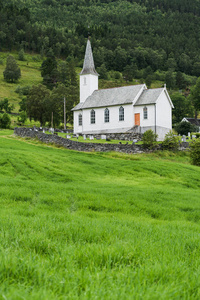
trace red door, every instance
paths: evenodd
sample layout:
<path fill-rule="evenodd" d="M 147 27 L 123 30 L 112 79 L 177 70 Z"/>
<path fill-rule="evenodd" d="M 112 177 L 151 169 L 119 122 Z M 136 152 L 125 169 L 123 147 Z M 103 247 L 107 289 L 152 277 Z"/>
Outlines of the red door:
<path fill-rule="evenodd" d="M 135 113 L 135 126 L 140 126 L 140 113 Z"/>

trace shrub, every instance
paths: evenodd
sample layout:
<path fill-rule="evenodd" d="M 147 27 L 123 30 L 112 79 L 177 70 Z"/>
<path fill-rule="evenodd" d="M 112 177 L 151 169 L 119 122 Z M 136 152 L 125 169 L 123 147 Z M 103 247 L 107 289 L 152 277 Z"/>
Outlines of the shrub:
<path fill-rule="evenodd" d="M 194 133 L 196 134 L 196 138 L 200 138 L 200 133 Z"/>
<path fill-rule="evenodd" d="M 174 150 L 174 151 L 178 150 L 179 146 L 179 139 L 176 135 L 175 137 L 172 131 L 168 132 L 165 136 L 165 138 L 163 142 L 162 141 L 162 145 L 163 149 L 170 150 Z"/>
<path fill-rule="evenodd" d="M 149 149 L 154 149 L 157 144 L 156 140 L 158 136 L 159 135 L 155 134 L 151 129 L 149 130 L 148 130 L 144 133 L 142 138 L 143 146 L 144 148 Z"/>
<path fill-rule="evenodd" d="M 24 125 L 27 119 L 27 113 L 25 111 L 21 111 L 23 112 L 20 112 L 20 114 L 18 118 L 18 122 L 19 124 L 23 124 Z"/>
<path fill-rule="evenodd" d="M 191 162 L 193 165 L 200 166 L 200 139 L 199 139 L 192 141 L 192 143 L 190 145 L 190 156 Z"/>
<path fill-rule="evenodd" d="M 177 127 L 175 128 L 178 133 L 178 134 L 182 135 L 186 135 L 187 137 L 188 133 L 189 132 L 196 132 L 197 130 L 196 126 L 197 128 L 197 126 L 191 124 L 191 123 L 184 121 L 179 123 L 175 126 Z"/>
<path fill-rule="evenodd" d="M 6 129 L 10 128 L 11 123 L 11 119 L 9 115 L 6 113 L 5 113 L 2 115 L 1 113 L 0 118 L 0 127 Z"/>

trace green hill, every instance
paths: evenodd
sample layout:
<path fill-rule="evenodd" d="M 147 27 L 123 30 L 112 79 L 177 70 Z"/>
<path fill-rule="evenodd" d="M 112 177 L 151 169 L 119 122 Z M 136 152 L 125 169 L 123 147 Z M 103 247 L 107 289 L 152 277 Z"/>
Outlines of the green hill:
<path fill-rule="evenodd" d="M 200 214 L 200 183 L 199 179 L 200 169 L 189 164 L 187 154 L 181 153 L 176 155 L 166 152 L 142 155 L 125 155 L 113 153 L 80 153 L 44 145 L 36 141 L 14 137 L 11 131 L 0 131 L 0 199 L 1 203 L 0 218 L 0 251 L 1 255 L 0 266 L 0 298 L 5 299 L 147 299 L 199 299 L 200 293 L 199 275 L 200 253 L 199 236 Z"/>
<path fill-rule="evenodd" d="M 200 4 L 199 0 L 190 1 L 186 0 L 114 0 L 39 0 L 30 0 L 26 1 L 20 0 L 0 0 L 1 29 L 0 40 L 0 46 L 2 50 L 8 50 L 24 48 L 25 51 L 32 51 L 45 54 L 51 47 L 57 57 L 75 57 L 78 65 L 82 65 L 85 47 L 85 39 L 91 34 L 96 67 L 104 67 L 108 70 L 122 71 L 127 72 L 127 67 L 131 65 L 132 76 L 136 75 L 141 78 L 145 78 L 158 70 L 171 72 L 180 72 L 194 76 L 200 76 L 200 59 L 199 54 L 200 40 L 199 36 L 200 28 Z"/>

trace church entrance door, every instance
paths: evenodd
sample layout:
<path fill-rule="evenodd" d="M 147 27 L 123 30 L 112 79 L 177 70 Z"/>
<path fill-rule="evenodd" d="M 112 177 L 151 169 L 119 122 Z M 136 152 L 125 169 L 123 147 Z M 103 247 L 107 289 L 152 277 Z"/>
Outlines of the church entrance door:
<path fill-rule="evenodd" d="M 135 115 L 135 126 L 140 126 L 140 113 L 135 113 L 134 117 Z"/>

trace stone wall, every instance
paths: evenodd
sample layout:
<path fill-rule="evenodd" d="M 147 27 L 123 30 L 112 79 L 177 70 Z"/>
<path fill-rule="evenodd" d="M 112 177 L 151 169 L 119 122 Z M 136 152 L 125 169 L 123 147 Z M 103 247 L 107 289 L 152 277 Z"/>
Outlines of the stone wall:
<path fill-rule="evenodd" d="M 80 151 L 90 152 L 92 151 L 103 152 L 114 151 L 126 153 L 140 153 L 144 152 L 144 151 L 141 145 L 119 144 L 114 144 L 92 143 L 84 143 L 70 140 L 70 139 L 60 137 L 54 134 L 47 134 L 43 133 L 40 131 L 29 128 L 25 128 L 17 127 L 14 130 L 14 134 L 23 137 L 37 138 L 38 139 L 42 142 L 49 144 L 51 143 L 65 147 L 65 148 Z"/>
<path fill-rule="evenodd" d="M 113 151 L 127 153 L 138 153 L 149 152 L 149 150 L 144 150 L 142 146 L 143 145 L 119 144 L 114 144 L 92 143 L 86 143 L 75 141 L 73 141 L 69 139 L 60 137 L 60 136 L 53 134 L 46 134 L 41 132 L 36 129 L 16 127 L 14 130 L 14 134 L 23 137 L 37 138 L 38 139 L 42 142 L 48 144 L 54 144 L 59 145 L 65 148 L 73 150 L 89 152 L 93 151 L 100 152 L 106 152 Z M 189 144 L 190 143 L 184 142 L 186 143 L 181 143 L 180 146 L 179 150 L 184 150 L 188 148 Z M 157 149 L 162 149 L 162 144 L 157 145 Z"/>

